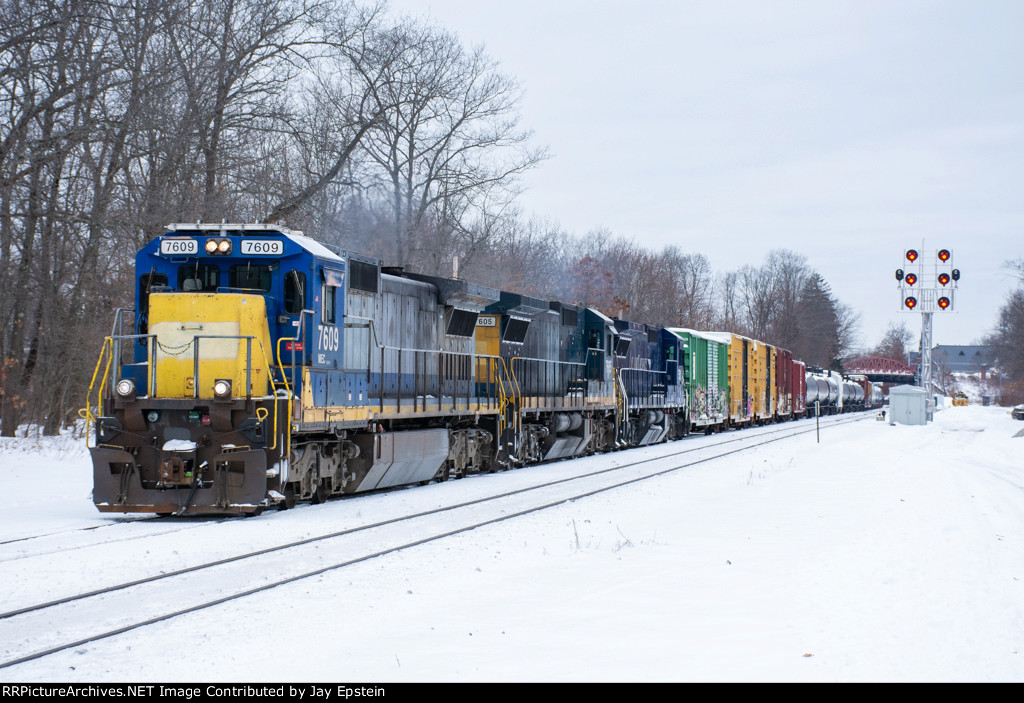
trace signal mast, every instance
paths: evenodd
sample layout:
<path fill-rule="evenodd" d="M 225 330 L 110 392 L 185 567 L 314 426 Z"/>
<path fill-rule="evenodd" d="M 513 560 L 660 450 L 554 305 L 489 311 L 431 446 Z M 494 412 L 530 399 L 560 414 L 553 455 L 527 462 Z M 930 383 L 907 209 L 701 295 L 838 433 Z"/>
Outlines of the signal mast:
<path fill-rule="evenodd" d="M 931 382 L 932 321 L 934 312 L 951 312 L 955 310 L 955 295 L 960 277 L 960 269 L 954 268 L 951 250 L 945 248 L 934 251 L 925 251 L 922 245 L 922 250 L 908 249 L 904 251 L 902 268 L 898 268 L 895 273 L 900 295 L 900 309 L 904 312 L 920 312 L 922 316 L 921 353 L 921 386 L 931 393 Z"/>

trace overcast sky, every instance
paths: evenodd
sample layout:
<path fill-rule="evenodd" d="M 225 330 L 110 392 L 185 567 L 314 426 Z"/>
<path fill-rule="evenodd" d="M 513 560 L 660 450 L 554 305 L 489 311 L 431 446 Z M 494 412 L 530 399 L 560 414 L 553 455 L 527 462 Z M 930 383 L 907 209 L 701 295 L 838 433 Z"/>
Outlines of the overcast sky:
<path fill-rule="evenodd" d="M 523 211 L 554 220 L 576 236 L 603 227 L 657 249 L 670 243 L 708 256 L 717 273 L 761 263 L 773 247 L 797 251 L 831 283 L 834 295 L 861 313 L 860 341 L 874 346 L 891 321 L 905 320 L 917 337 L 922 315 L 900 313 L 894 273 L 905 247 L 950 248 L 962 276 L 954 313 L 935 314 L 934 339 L 939 344 L 971 344 L 993 327 L 1007 291 L 1015 285 L 1003 262 L 1024 256 L 1024 1 L 725 0 L 607 2 L 603 0 L 390 0 L 393 13 L 431 18 L 472 45 L 481 44 L 526 89 L 522 122 L 554 156 L 526 177 Z"/>

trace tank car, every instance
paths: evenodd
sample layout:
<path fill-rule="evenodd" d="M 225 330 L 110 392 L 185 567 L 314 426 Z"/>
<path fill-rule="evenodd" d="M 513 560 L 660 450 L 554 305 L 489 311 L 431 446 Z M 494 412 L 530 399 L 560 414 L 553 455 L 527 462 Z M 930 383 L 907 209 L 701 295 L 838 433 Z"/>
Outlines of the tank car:
<path fill-rule="evenodd" d="M 819 415 L 827 415 L 842 411 L 842 394 L 841 377 L 834 372 L 829 372 L 816 367 L 807 367 L 806 378 L 806 404 L 807 412 Z"/>
<path fill-rule="evenodd" d="M 852 412 L 864 409 L 865 391 L 861 384 L 848 377 L 842 377 L 843 399 L 842 408 L 842 412 Z"/>

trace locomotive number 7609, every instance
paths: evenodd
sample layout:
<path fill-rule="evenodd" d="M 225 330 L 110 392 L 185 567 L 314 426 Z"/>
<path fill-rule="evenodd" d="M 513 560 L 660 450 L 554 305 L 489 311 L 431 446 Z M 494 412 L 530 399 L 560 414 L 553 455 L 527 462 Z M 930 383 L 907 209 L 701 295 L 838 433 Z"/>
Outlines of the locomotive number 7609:
<path fill-rule="evenodd" d="M 324 351 L 337 351 L 340 343 L 340 335 L 338 327 L 334 326 L 321 326 L 318 326 L 318 349 Z"/>

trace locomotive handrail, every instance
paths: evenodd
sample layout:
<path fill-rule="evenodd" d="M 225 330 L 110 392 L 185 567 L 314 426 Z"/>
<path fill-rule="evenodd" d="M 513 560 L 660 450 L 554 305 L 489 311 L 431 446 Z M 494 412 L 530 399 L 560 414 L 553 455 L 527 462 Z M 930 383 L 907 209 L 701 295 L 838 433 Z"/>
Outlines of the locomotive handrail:
<path fill-rule="evenodd" d="M 229 339 L 246 341 L 246 399 L 250 398 L 252 394 L 252 341 L 256 340 L 268 372 L 268 378 L 269 390 L 274 391 L 273 368 L 267 357 L 261 341 L 254 335 L 193 335 L 194 344 L 193 349 L 193 397 L 198 399 L 199 385 L 199 339 Z M 283 379 L 285 384 L 287 389 L 287 379 Z"/>
<path fill-rule="evenodd" d="M 504 379 L 508 374 L 502 357 L 471 352 L 378 345 L 381 385 L 378 401 L 379 412 L 384 412 L 388 394 L 384 386 L 384 377 L 389 365 L 385 352 L 394 352 L 393 363 L 397 370 L 398 384 L 394 397 L 398 412 L 402 407 L 403 393 L 402 389 L 403 355 L 412 355 L 412 365 L 413 389 L 411 398 L 414 412 L 427 410 L 428 396 L 426 385 L 428 358 L 437 358 L 437 411 L 443 410 L 445 399 L 445 383 L 453 381 L 457 384 L 449 394 L 454 409 L 460 396 L 457 385 L 461 380 L 466 382 L 465 400 L 467 409 L 475 405 L 478 411 L 483 407 L 485 401 L 490 408 L 496 400 L 499 410 L 508 402 L 500 397 L 505 394 Z M 480 380 L 475 373 L 479 372 L 481 359 L 487 363 L 488 370 L 487 377 L 494 376 L 495 382 L 500 395 L 496 398 L 484 397 L 473 393 L 470 382 Z M 446 373 L 453 361 L 472 373 L 450 376 Z M 422 376 L 424 387 L 418 387 Z M 422 408 L 418 407 L 422 396 Z"/>
<path fill-rule="evenodd" d="M 628 420 L 628 395 L 619 370 L 613 367 L 612 371 L 615 391 L 615 401 L 618 418 L 616 425 L 616 444 L 622 443 L 625 432 L 625 427 Z"/>
<path fill-rule="evenodd" d="M 478 411 L 486 405 L 502 411 L 508 406 L 509 389 L 505 385 L 510 375 L 501 356 L 482 355 L 474 352 L 394 346 L 381 343 L 374 319 L 368 317 L 345 314 L 343 323 L 346 328 L 365 328 L 369 332 L 367 340 L 372 355 L 374 349 L 380 353 L 378 370 L 381 375 L 381 390 L 376 402 L 379 412 L 384 412 L 388 394 L 384 386 L 383 375 L 389 366 L 388 353 L 396 355 L 392 363 L 397 365 L 399 381 L 394 397 L 397 410 L 401 410 L 405 395 L 401 382 L 402 369 L 408 365 L 402 359 L 402 355 L 412 355 L 413 383 L 412 400 L 414 411 L 427 411 L 432 403 L 430 390 L 427 385 L 429 358 L 437 358 L 436 377 L 438 381 L 436 409 L 442 412 L 446 398 L 451 398 L 454 407 L 464 398 L 467 409 L 475 406 Z M 282 362 L 282 343 L 304 341 L 307 315 L 312 316 L 316 312 L 305 308 L 300 314 L 299 328 L 295 336 L 278 338 L 276 351 L 277 365 L 284 378 L 290 368 L 293 388 L 297 388 L 296 357 L 294 353 L 289 364 Z M 495 384 L 496 394 L 486 398 L 473 392 L 470 382 L 484 378 Z M 467 369 L 450 376 L 448 370 L 454 364 Z M 374 370 L 372 363 L 367 365 L 366 374 L 368 383 Z M 445 393 L 445 384 L 455 382 L 457 386 L 449 393 Z M 465 394 L 459 390 L 460 381 L 467 382 Z M 305 364 L 306 349 L 301 353 Z M 487 370 L 481 371 L 481 362 Z"/>
<path fill-rule="evenodd" d="M 112 335 L 105 338 L 101 350 L 87 393 L 86 407 L 79 411 L 79 416 L 86 420 L 86 433 L 88 438 L 91 423 L 103 414 L 103 400 L 108 376 L 111 380 L 111 387 L 117 384 L 120 368 L 120 343 L 125 340 L 152 339 L 151 343 L 147 344 L 148 358 L 146 362 L 148 369 L 148 380 L 147 397 L 156 398 L 157 386 L 156 360 L 157 354 L 157 334 L 146 334 L 144 335 Z M 198 399 L 198 338 L 243 339 L 247 340 L 246 383 L 246 399 L 251 397 L 251 378 L 252 340 L 256 338 L 268 375 L 268 384 L 274 389 L 273 368 L 268 360 L 261 341 L 256 336 L 228 335 L 194 335 L 193 359 L 193 397 Z M 278 412 L 275 392 L 273 431 L 273 442 L 269 448 L 277 449 Z M 97 416 L 93 416 L 91 410 L 92 393 L 95 389 L 97 393 Z M 284 377 L 285 388 L 288 393 L 288 413 L 290 418 L 291 392 Z M 290 438 L 285 446 L 290 446 Z M 101 365 L 104 370 L 100 376 Z M 95 384 L 99 378 L 99 387 Z"/>
<path fill-rule="evenodd" d="M 92 421 L 97 419 L 91 414 L 91 397 L 104 357 L 107 356 L 107 364 L 103 371 L 100 387 L 97 394 L 97 415 L 102 418 L 102 389 L 113 357 L 112 353 L 108 354 L 108 349 L 112 349 L 113 339 L 109 336 L 104 339 L 99 357 L 87 391 L 86 406 L 79 410 L 79 416 L 86 420 L 85 433 L 87 447 L 91 448 L 90 439 L 90 428 Z"/>
<path fill-rule="evenodd" d="M 577 372 L 582 371 L 582 376 L 578 373 L 567 379 L 566 392 L 557 394 L 558 397 L 568 396 L 577 394 L 571 388 L 573 381 L 586 380 L 586 362 L 579 362 L 544 359 L 530 357 L 514 356 L 509 361 L 511 368 L 511 376 L 517 396 L 521 402 L 522 392 L 519 382 L 518 374 L 516 370 L 517 362 L 522 369 L 527 361 L 557 367 L 563 366 L 576 367 Z M 549 388 L 545 387 L 542 395 L 548 397 L 555 397 L 555 395 L 548 392 Z M 589 397 L 584 387 L 581 391 L 585 403 Z"/>
<path fill-rule="evenodd" d="M 118 336 L 122 336 L 120 331 L 123 327 L 123 319 L 124 313 L 130 312 L 134 315 L 134 308 L 128 308 L 120 307 L 115 309 L 114 322 L 112 326 L 111 337 Z"/>
<path fill-rule="evenodd" d="M 252 365 L 252 341 L 256 340 L 267 374 L 267 381 L 273 402 L 274 410 L 272 436 L 273 440 L 268 449 L 273 450 L 278 448 L 278 397 L 273 374 L 273 366 L 267 357 L 262 341 L 256 335 L 193 335 L 193 398 L 198 399 L 199 384 L 199 339 L 225 339 L 246 340 L 246 400 L 252 398 L 252 383 L 251 379 Z M 281 377 L 287 393 L 286 410 L 286 417 L 291 418 L 291 392 L 286 378 Z M 284 456 L 288 456 L 290 449 L 290 433 L 284 433 Z M 153 354 L 154 370 L 156 353 L 154 348 Z"/>
<path fill-rule="evenodd" d="M 660 375 L 665 377 L 664 386 L 664 390 L 660 393 L 653 390 L 653 383 L 652 388 L 646 397 L 650 398 L 657 395 L 661 395 L 665 397 L 667 403 L 669 395 L 668 390 L 670 386 L 667 381 L 668 377 L 668 371 L 653 369 L 647 369 L 636 367 L 625 367 L 616 369 L 620 378 L 625 386 L 625 380 L 622 375 L 627 372 L 631 372 L 639 374 Z M 685 389 L 684 392 L 684 398 L 681 404 L 685 406 Z"/>
<path fill-rule="evenodd" d="M 117 384 L 120 364 L 120 342 L 125 339 L 155 339 L 156 335 L 152 334 L 144 335 L 111 335 L 105 338 L 101 347 L 101 351 L 88 389 L 85 408 L 79 410 L 79 416 L 86 420 L 86 433 L 88 446 L 89 428 L 92 420 L 96 419 L 91 412 L 91 399 L 93 390 L 97 390 L 97 413 L 99 418 L 103 416 L 102 404 L 107 379 L 111 376 L 111 388 Z M 155 385 L 155 364 L 151 363 L 155 355 L 155 344 L 148 344 L 150 359 L 147 364 L 150 368 L 148 395 L 152 396 Z M 99 370 L 102 364 L 106 356 L 106 364 L 103 369 L 103 373 L 99 376 Z M 95 385 L 98 377 L 100 381 L 99 388 Z M 118 363 L 113 363 L 116 358 Z"/>
<path fill-rule="evenodd" d="M 362 322 L 369 331 L 367 342 L 379 352 L 379 372 L 381 376 L 381 387 L 378 402 L 378 410 L 384 413 L 386 396 L 383 378 L 387 364 L 385 352 L 395 352 L 399 379 L 399 386 L 395 396 L 397 410 L 401 410 L 402 397 L 401 382 L 403 354 L 413 354 L 413 386 L 419 383 L 421 364 L 423 371 L 422 377 L 426 378 L 427 361 L 428 355 L 436 355 L 438 362 L 437 375 L 438 379 L 437 411 L 443 410 L 444 398 L 444 382 L 449 379 L 445 376 L 443 359 L 464 359 L 467 363 L 466 368 L 474 370 L 474 375 L 458 380 L 471 381 L 478 369 L 480 360 L 486 360 L 497 382 L 498 395 L 496 399 L 499 413 L 509 404 L 503 380 L 509 376 L 502 357 L 461 351 L 394 346 L 381 343 L 374 318 L 346 314 L 344 319 Z M 426 412 L 428 400 L 425 387 L 421 395 L 414 387 L 412 399 L 414 412 L 419 410 L 420 397 L 422 394 L 422 410 Z M 468 385 L 465 399 L 468 409 L 475 398 L 477 410 L 483 406 L 482 397 L 472 395 Z M 372 364 L 367 364 L 367 377 L 368 381 L 373 371 Z M 454 408 L 458 394 L 454 389 L 451 395 Z M 345 327 L 363 327 L 346 321 Z M 489 407 L 493 402 L 488 398 Z"/>
<path fill-rule="evenodd" d="M 287 389 L 299 387 L 296 381 L 296 368 L 295 359 L 296 351 L 293 345 L 292 354 L 292 358 L 290 363 L 291 381 L 290 388 L 287 379 L 284 365 L 281 360 L 281 343 L 290 341 L 294 343 L 299 343 L 302 345 L 301 354 L 302 359 L 299 366 L 304 366 L 306 357 L 305 346 L 305 319 L 307 315 L 315 315 L 315 311 L 310 309 L 302 309 L 299 313 L 299 324 L 295 337 L 280 337 L 277 342 L 276 350 L 277 368 L 280 369 L 282 381 Z"/>
<path fill-rule="evenodd" d="M 156 378 L 155 370 L 156 340 L 156 334 L 138 335 L 112 335 L 112 356 L 118 360 L 118 364 L 113 369 L 114 374 L 111 380 L 112 386 L 117 384 L 121 355 L 121 342 L 127 340 L 152 339 L 153 343 L 146 344 L 148 357 L 149 357 L 146 363 L 149 368 L 149 382 L 147 394 L 151 396 L 155 394 Z"/>

